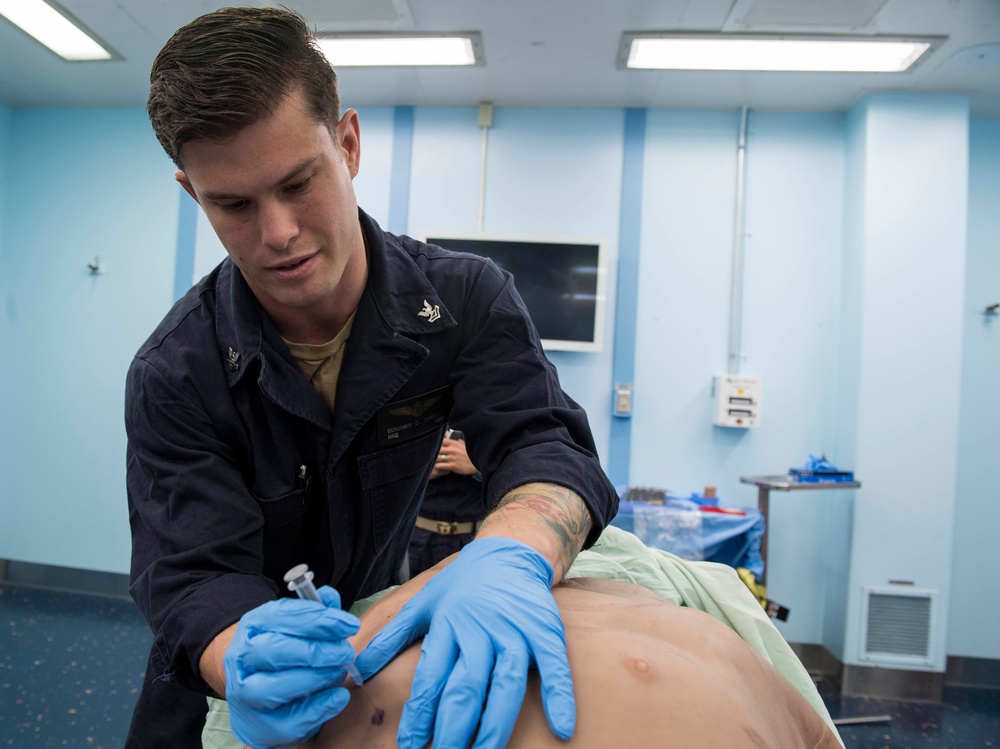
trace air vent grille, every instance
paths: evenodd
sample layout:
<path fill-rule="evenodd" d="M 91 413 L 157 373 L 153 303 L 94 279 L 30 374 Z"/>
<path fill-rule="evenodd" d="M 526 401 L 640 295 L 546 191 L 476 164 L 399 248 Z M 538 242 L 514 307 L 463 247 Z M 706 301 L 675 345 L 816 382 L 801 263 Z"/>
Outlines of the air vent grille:
<path fill-rule="evenodd" d="M 876 17 L 889 0 L 852 0 L 848 2 L 830 2 L 826 0 L 735 0 L 723 27 L 723 31 L 754 31 L 759 32 L 796 30 L 819 32 L 875 32 L 877 28 Z"/>
<path fill-rule="evenodd" d="M 933 591 L 913 591 L 899 592 L 891 590 L 866 588 L 866 596 L 863 659 L 868 661 L 930 663 L 932 643 Z"/>

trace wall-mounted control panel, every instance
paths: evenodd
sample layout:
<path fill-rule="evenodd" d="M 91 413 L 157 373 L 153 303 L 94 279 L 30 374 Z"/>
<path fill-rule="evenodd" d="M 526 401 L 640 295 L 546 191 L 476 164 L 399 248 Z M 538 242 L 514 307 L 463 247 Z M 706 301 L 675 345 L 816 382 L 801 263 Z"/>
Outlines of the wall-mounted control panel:
<path fill-rule="evenodd" d="M 760 417 L 762 386 L 762 378 L 752 376 L 727 374 L 715 376 L 714 386 L 716 407 L 714 424 L 718 426 L 737 428 L 756 428 L 760 426 Z"/>

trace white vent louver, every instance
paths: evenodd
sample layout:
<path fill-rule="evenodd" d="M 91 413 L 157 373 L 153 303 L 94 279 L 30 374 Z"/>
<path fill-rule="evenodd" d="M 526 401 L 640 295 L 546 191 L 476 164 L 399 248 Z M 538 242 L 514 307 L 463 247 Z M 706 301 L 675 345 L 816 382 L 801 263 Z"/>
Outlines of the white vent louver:
<path fill-rule="evenodd" d="M 735 0 L 721 30 L 728 32 L 755 32 L 760 33 L 789 32 L 836 33 L 875 33 L 879 28 L 877 17 L 881 10 L 888 4 L 888 0 L 852 0 L 848 2 L 830 2 L 826 0 Z"/>
<path fill-rule="evenodd" d="M 934 602 L 936 591 L 893 587 L 886 588 L 866 586 L 864 590 L 864 601 L 861 660 L 873 663 L 900 665 L 932 665 L 932 630 Z"/>

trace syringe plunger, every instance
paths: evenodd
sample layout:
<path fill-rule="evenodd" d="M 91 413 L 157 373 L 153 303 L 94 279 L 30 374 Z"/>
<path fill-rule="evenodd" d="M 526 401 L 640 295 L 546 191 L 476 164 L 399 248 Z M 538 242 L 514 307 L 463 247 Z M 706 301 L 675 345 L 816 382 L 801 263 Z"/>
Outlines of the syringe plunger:
<path fill-rule="evenodd" d="M 294 591 L 300 598 L 316 602 L 323 603 L 313 583 L 313 574 L 306 564 L 301 564 L 294 567 L 285 574 L 284 579 L 290 591 Z"/>

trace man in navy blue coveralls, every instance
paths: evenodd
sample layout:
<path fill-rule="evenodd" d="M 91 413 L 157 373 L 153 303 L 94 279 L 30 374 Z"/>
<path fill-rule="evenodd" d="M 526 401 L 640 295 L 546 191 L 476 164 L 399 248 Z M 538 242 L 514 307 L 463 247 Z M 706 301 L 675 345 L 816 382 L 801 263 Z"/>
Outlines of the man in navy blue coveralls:
<path fill-rule="evenodd" d="M 446 423 L 475 437 L 470 456 L 482 472 L 489 515 L 475 539 L 424 588 L 356 660 L 364 677 L 377 672 L 411 641 L 423 636 L 423 654 L 399 728 L 400 747 L 422 747 L 433 738 L 436 747 L 503 746 L 513 726 L 531 668 L 538 669 L 549 728 L 562 739 L 573 735 L 575 707 L 561 621 L 550 592 L 581 549 L 592 543 L 617 510 L 617 495 L 600 467 L 586 415 L 561 389 L 510 277 L 485 260 L 388 234 L 357 207 L 352 182 L 361 164 L 358 113 L 340 110 L 335 76 L 299 15 L 281 8 L 228 8 L 201 17 L 178 31 L 154 61 L 148 110 L 157 137 L 178 168 L 176 179 L 204 211 L 230 256 L 178 302 L 134 357 L 126 386 L 127 482 L 133 545 L 131 593 L 149 621 L 156 639 L 127 746 L 197 746 L 205 694 L 226 697 L 236 737 L 254 747 L 286 747 L 305 740 L 348 702 L 344 670 L 356 657 L 348 641 L 358 622 L 343 608 L 394 581 Z M 285 571 L 302 562 L 313 570 L 323 603 L 293 599 L 281 580 Z"/>

